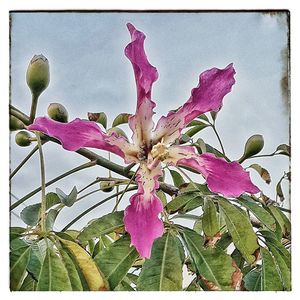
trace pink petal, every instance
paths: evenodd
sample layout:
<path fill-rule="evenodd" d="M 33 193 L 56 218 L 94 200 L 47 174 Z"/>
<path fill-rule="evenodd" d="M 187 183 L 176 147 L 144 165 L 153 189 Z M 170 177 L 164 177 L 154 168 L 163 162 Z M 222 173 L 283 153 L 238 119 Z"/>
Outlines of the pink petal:
<path fill-rule="evenodd" d="M 130 161 L 135 159 L 134 155 L 136 155 L 137 151 L 133 145 L 129 144 L 127 140 L 123 136 L 119 136 L 114 132 L 110 135 L 106 135 L 95 122 L 84 120 L 78 118 L 68 123 L 63 123 L 44 117 L 39 117 L 34 120 L 34 123 L 28 126 L 28 130 L 35 131 L 39 131 L 44 133 L 51 137 L 58 139 L 66 150 L 75 151 L 83 147 L 90 147 L 109 151 L 118 155 Z"/>
<path fill-rule="evenodd" d="M 125 49 L 125 54 L 132 64 L 134 70 L 137 92 L 137 105 L 136 114 L 130 118 L 129 125 L 133 132 L 133 140 L 135 144 L 144 145 L 149 145 L 151 137 L 151 132 L 153 128 L 153 123 L 152 118 L 153 114 L 153 110 L 156 105 L 151 99 L 151 94 L 152 84 L 158 79 L 158 73 L 155 67 L 150 64 L 145 53 L 144 46 L 145 35 L 141 32 L 135 29 L 133 25 L 129 23 L 127 26 L 131 36 L 131 43 L 129 43 Z"/>
<path fill-rule="evenodd" d="M 207 153 L 199 155 L 195 153 L 194 147 L 184 146 L 172 146 L 169 151 L 170 155 L 166 162 L 174 165 L 190 167 L 203 175 L 207 182 L 209 189 L 213 192 L 222 194 L 227 197 L 237 197 L 246 192 L 253 194 L 260 192 L 259 188 L 252 183 L 248 172 L 246 172 L 238 162 L 227 162 L 225 159 L 217 157 L 211 153 Z"/>
<path fill-rule="evenodd" d="M 155 129 L 153 139 L 155 142 L 160 141 L 163 137 L 165 143 L 171 143 L 180 136 L 181 130 L 196 117 L 204 113 L 212 111 L 218 111 L 222 106 L 222 101 L 225 95 L 229 93 L 235 81 L 234 77 L 235 71 L 232 64 L 230 64 L 224 69 L 220 69 L 214 68 L 206 71 L 200 74 L 198 86 L 192 90 L 190 99 L 177 111 L 169 113 L 166 117 L 164 116 L 159 120 Z"/>
<path fill-rule="evenodd" d="M 152 246 L 155 239 L 162 236 L 164 228 L 162 221 L 158 217 L 159 213 L 164 209 L 160 200 L 156 195 L 155 192 L 159 185 L 158 179 L 161 175 L 161 167 L 159 166 L 152 171 L 148 170 L 146 164 L 142 164 L 137 174 L 138 192 L 130 197 L 130 205 L 125 210 L 124 220 L 125 226 L 125 230 L 130 233 L 131 239 L 131 244 L 134 245 L 141 256 L 150 259 Z"/>

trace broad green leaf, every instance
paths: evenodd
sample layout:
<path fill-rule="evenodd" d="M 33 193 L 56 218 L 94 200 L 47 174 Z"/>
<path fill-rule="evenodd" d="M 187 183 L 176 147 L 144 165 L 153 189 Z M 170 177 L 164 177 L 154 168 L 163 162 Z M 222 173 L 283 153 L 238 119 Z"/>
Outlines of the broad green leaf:
<path fill-rule="evenodd" d="M 32 276 L 37 282 L 39 277 L 39 276 L 44 257 L 42 253 L 40 253 L 40 249 L 37 242 L 31 246 L 31 248 L 30 259 L 29 259 L 27 267 L 27 270 Z"/>
<path fill-rule="evenodd" d="M 252 135 L 247 141 L 244 148 L 244 152 L 242 156 L 238 161 L 241 163 L 245 160 L 257 154 L 263 149 L 264 145 L 264 139 L 262 135 L 255 134 L 257 135 Z"/>
<path fill-rule="evenodd" d="M 261 248 L 260 251 L 261 251 L 262 261 L 262 271 L 261 282 L 262 290 L 265 291 L 279 291 L 283 290 L 282 282 L 277 270 L 276 265 L 273 258 L 268 250 L 264 248 Z"/>
<path fill-rule="evenodd" d="M 287 290 L 291 290 L 291 275 L 290 266 L 287 265 L 284 259 L 281 254 L 274 246 L 268 245 L 268 246 L 274 257 L 275 262 L 277 266 L 277 269 L 280 275 L 281 280 L 286 291 Z"/>
<path fill-rule="evenodd" d="M 108 285 L 104 277 L 94 261 L 90 255 L 81 247 L 78 244 L 71 241 L 61 239 L 62 244 L 71 252 L 85 278 L 90 290 L 92 291 L 107 290 L 109 289 Z"/>
<path fill-rule="evenodd" d="M 270 173 L 266 169 L 262 167 L 258 164 L 252 164 L 248 167 L 254 169 L 268 185 L 269 184 L 271 183 L 271 178 Z"/>
<path fill-rule="evenodd" d="M 53 192 L 50 192 L 46 194 L 46 210 L 47 210 L 55 205 L 60 204 L 61 202 L 57 194 Z"/>
<path fill-rule="evenodd" d="M 196 197 L 194 198 L 183 206 L 178 212 L 182 214 L 185 214 L 203 205 L 203 198 L 201 197 Z"/>
<path fill-rule="evenodd" d="M 40 209 L 41 205 L 40 203 L 38 204 L 34 204 L 26 207 L 21 211 L 20 216 L 22 220 L 23 220 L 25 224 L 32 226 L 36 225 L 38 223 L 39 219 Z"/>
<path fill-rule="evenodd" d="M 219 197 L 219 205 L 225 217 L 225 219 L 228 230 L 232 237 L 234 243 L 236 247 L 241 253 L 245 259 L 249 263 L 253 263 L 255 260 L 254 252 L 259 248 L 256 235 L 253 229 L 249 219 L 240 209 L 230 203 L 224 198 Z"/>
<path fill-rule="evenodd" d="M 107 214 L 100 218 L 93 221 L 83 229 L 80 233 L 77 238 L 82 242 L 87 241 L 92 238 L 96 237 L 100 237 L 100 236 L 114 231 L 118 229 L 123 227 L 124 225 L 123 219 L 124 213 L 123 211 L 118 211 L 116 212 Z"/>
<path fill-rule="evenodd" d="M 162 203 L 164 207 L 167 205 L 167 198 L 164 192 L 160 190 L 159 189 L 156 193 L 157 197 L 158 196 Z"/>
<path fill-rule="evenodd" d="M 216 247 L 217 247 L 223 250 L 226 250 L 232 242 L 232 238 L 230 234 L 228 232 L 224 232 L 226 233 L 222 234 L 221 239 L 216 243 Z"/>
<path fill-rule="evenodd" d="M 45 259 L 44 260 L 41 269 L 37 286 L 37 291 L 71 291 L 72 289 L 70 280 L 66 269 L 61 257 L 58 254 L 53 248 L 49 246 L 46 251 Z"/>
<path fill-rule="evenodd" d="M 247 195 L 241 195 L 237 200 L 239 204 L 240 204 L 251 211 L 259 221 L 260 221 L 269 229 L 273 231 L 275 230 L 276 225 L 275 220 L 271 214 L 265 209 L 262 207 L 249 196 Z"/>
<path fill-rule="evenodd" d="M 196 201 L 198 205 L 199 206 L 203 204 L 203 198 L 200 194 L 199 192 L 185 192 L 187 193 L 180 194 L 180 195 L 176 197 L 167 204 L 165 208 L 166 209 L 168 213 L 172 214 L 175 213 L 181 209 L 185 206 L 190 202 L 192 201 Z"/>
<path fill-rule="evenodd" d="M 22 286 L 20 287 L 20 291 L 35 291 L 37 283 L 30 274 L 27 274 L 27 275 L 24 280 Z"/>
<path fill-rule="evenodd" d="M 108 247 L 109 247 L 112 242 L 112 241 L 108 236 L 104 235 L 103 235 L 99 237 L 99 239 L 95 245 L 92 256 L 93 258 L 99 253 Z"/>
<path fill-rule="evenodd" d="M 128 123 L 129 117 L 133 115 L 132 114 L 126 113 L 120 113 L 114 120 L 112 126 L 113 127 L 115 127 L 122 124 Z"/>
<path fill-rule="evenodd" d="M 142 291 L 178 291 L 182 290 L 182 282 L 183 278 L 182 275 L 183 261 L 181 255 L 181 251 L 179 247 L 180 243 L 174 235 L 169 231 L 160 238 L 156 239 L 152 247 L 151 257 L 145 261 L 137 283 L 137 290 Z"/>
<path fill-rule="evenodd" d="M 213 237 L 220 231 L 216 208 L 214 202 L 210 199 L 205 199 L 203 208 L 202 225 L 203 231 L 207 237 L 211 238 Z"/>
<path fill-rule="evenodd" d="M 45 223 L 46 231 L 52 231 L 53 229 L 54 224 L 59 212 L 59 210 L 55 209 L 50 209 L 47 213 Z"/>
<path fill-rule="evenodd" d="M 262 289 L 261 282 L 262 272 L 261 267 L 258 267 L 254 269 L 247 273 L 243 280 L 246 290 L 251 291 L 261 291 Z"/>
<path fill-rule="evenodd" d="M 185 182 L 182 176 L 177 171 L 173 170 L 169 170 L 173 180 L 174 185 L 179 188 L 181 185 L 185 183 Z"/>
<path fill-rule="evenodd" d="M 62 257 L 63 262 L 68 273 L 68 274 L 72 288 L 73 291 L 82 291 L 83 289 L 80 277 L 78 273 L 75 265 L 73 261 L 67 252 L 66 250 L 60 249 L 59 251 Z"/>
<path fill-rule="evenodd" d="M 75 185 L 69 194 L 70 195 L 66 195 L 63 191 L 58 188 L 56 188 L 56 192 L 61 202 L 68 207 L 70 207 L 76 202 L 77 198 L 77 189 Z"/>
<path fill-rule="evenodd" d="M 26 228 L 20 227 L 10 227 L 10 241 L 11 241 L 17 238 L 20 238 L 22 235 L 26 230 Z"/>
<path fill-rule="evenodd" d="M 105 113 L 103 112 L 98 113 L 94 113 L 88 112 L 88 118 L 91 122 L 92 121 L 96 122 L 102 125 L 106 130 L 107 126 L 107 117 Z"/>
<path fill-rule="evenodd" d="M 134 288 L 132 287 L 131 286 L 129 283 L 123 280 L 122 280 L 114 290 L 117 291 L 134 291 Z"/>
<path fill-rule="evenodd" d="M 135 261 L 138 257 L 138 254 L 134 247 L 130 246 L 130 235 L 126 235 L 113 243 L 107 248 L 98 254 L 94 259 L 108 281 L 110 286 L 111 290 L 113 290 L 120 284 Z"/>
<path fill-rule="evenodd" d="M 232 285 L 232 276 L 236 269 L 232 265 L 232 258 L 219 248 L 204 248 L 202 239 L 200 235 L 193 231 L 189 229 L 185 229 L 182 234 L 182 236 L 186 244 L 188 250 L 193 262 L 194 266 L 197 270 L 197 272 L 207 280 L 213 283 L 221 289 L 224 290 L 232 290 L 231 283 Z"/>
<path fill-rule="evenodd" d="M 197 232 L 199 234 L 201 234 L 203 230 L 202 223 L 202 217 L 201 217 L 197 220 L 196 220 L 193 226 L 193 230 Z"/>
<path fill-rule="evenodd" d="M 272 205 L 271 204 L 268 208 L 276 220 L 280 227 L 281 231 L 284 236 L 288 236 L 290 233 L 291 229 L 291 225 L 289 220 L 276 206 Z"/>
<path fill-rule="evenodd" d="M 29 245 L 22 240 L 16 239 L 12 241 L 11 240 L 10 265 L 10 288 L 12 291 L 16 291 L 20 289 L 21 286 L 26 275 L 26 268 L 29 261 L 31 249 Z"/>
<path fill-rule="evenodd" d="M 192 137 L 199 132 L 207 127 L 211 126 L 207 124 L 202 123 L 204 124 L 194 126 L 185 132 L 186 135 L 190 137 Z"/>

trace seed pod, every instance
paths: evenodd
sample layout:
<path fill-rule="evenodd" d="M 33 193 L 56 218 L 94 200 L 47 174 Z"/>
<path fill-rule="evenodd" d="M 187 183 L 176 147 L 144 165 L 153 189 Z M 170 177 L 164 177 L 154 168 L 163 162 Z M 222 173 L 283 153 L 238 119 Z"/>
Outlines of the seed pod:
<path fill-rule="evenodd" d="M 12 115 L 10 115 L 10 131 L 14 131 L 22 129 L 26 128 L 25 127 L 24 123 L 14 116 Z"/>
<path fill-rule="evenodd" d="M 17 133 L 15 137 L 15 141 L 17 145 L 24 147 L 29 146 L 31 143 L 31 138 L 30 134 L 26 131 L 21 131 Z"/>
<path fill-rule="evenodd" d="M 50 78 L 49 68 L 49 64 L 47 58 L 45 57 L 41 54 L 42 55 L 34 55 L 34 56 L 31 60 L 27 69 L 26 78 L 27 83 L 30 89 L 32 94 L 36 97 L 37 97 L 46 89 L 49 84 Z"/>
<path fill-rule="evenodd" d="M 47 111 L 48 115 L 50 118 L 59 122 L 66 123 L 68 122 L 68 113 L 66 109 L 62 104 L 56 103 L 51 103 L 48 107 Z"/>
<path fill-rule="evenodd" d="M 114 181 L 101 181 L 100 184 L 100 188 L 102 191 L 107 193 L 112 191 L 114 187 L 115 183 Z"/>

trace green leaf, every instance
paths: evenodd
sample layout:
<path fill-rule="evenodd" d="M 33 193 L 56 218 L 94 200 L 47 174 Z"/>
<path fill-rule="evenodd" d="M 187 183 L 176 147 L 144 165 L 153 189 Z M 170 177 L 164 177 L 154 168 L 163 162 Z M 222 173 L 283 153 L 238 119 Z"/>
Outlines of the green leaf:
<path fill-rule="evenodd" d="M 164 207 L 167 205 L 167 198 L 164 192 L 160 190 L 159 189 L 156 193 L 157 197 L 158 196 L 162 203 Z"/>
<path fill-rule="evenodd" d="M 134 262 L 138 258 L 138 254 L 134 247 L 130 247 L 130 236 L 126 235 L 113 243 L 107 248 L 98 254 L 94 259 L 97 264 L 100 268 L 109 283 L 111 290 L 114 290 L 121 282 L 124 278 Z"/>
<path fill-rule="evenodd" d="M 80 233 L 77 238 L 82 242 L 87 241 L 92 238 L 99 237 L 102 235 L 112 232 L 124 226 L 123 217 L 125 212 L 121 211 L 116 212 L 105 215 L 100 218 L 93 221 L 83 229 Z"/>
<path fill-rule="evenodd" d="M 16 291 L 20 289 L 21 286 L 26 275 L 26 268 L 28 264 L 30 256 L 31 249 L 29 245 L 22 240 L 16 239 L 12 241 L 11 240 L 10 265 L 10 288 L 12 291 Z"/>
<path fill-rule="evenodd" d="M 264 248 L 261 248 L 262 264 L 262 274 L 261 278 L 262 290 L 265 291 L 279 291 L 283 290 L 282 282 L 277 270 L 276 265 L 273 258 L 268 250 Z"/>
<path fill-rule="evenodd" d="M 275 152 L 278 154 L 289 156 L 290 156 L 291 152 L 290 146 L 286 144 L 282 144 L 280 145 L 276 148 Z"/>
<path fill-rule="evenodd" d="M 83 289 L 83 288 L 80 277 L 78 273 L 75 265 L 72 259 L 66 251 L 62 249 L 59 250 L 59 251 L 62 257 L 63 262 L 68 273 L 68 274 L 72 288 L 73 291 L 82 291 Z"/>
<path fill-rule="evenodd" d="M 118 286 L 113 290 L 117 291 L 134 291 L 134 290 L 129 283 L 123 280 L 123 281 L 120 282 Z"/>
<path fill-rule="evenodd" d="M 129 117 L 133 115 L 132 114 L 126 113 L 120 113 L 114 120 L 112 126 L 113 127 L 115 127 L 122 124 L 128 123 Z"/>
<path fill-rule="evenodd" d="M 22 235 L 26 230 L 26 228 L 20 227 L 10 227 L 10 241 L 11 241 L 17 238 L 20 238 Z"/>
<path fill-rule="evenodd" d="M 208 117 L 204 114 L 201 115 L 197 117 L 197 118 L 201 120 L 203 120 L 207 122 L 209 122 L 209 121 Z"/>
<path fill-rule="evenodd" d="M 169 170 L 173 180 L 174 185 L 179 188 L 181 185 L 185 183 L 185 182 L 182 176 L 177 171 L 173 170 Z"/>
<path fill-rule="evenodd" d="M 40 241 L 35 243 L 31 245 L 31 252 L 29 261 L 27 266 L 27 270 L 33 277 L 37 282 L 38 280 L 42 264 L 45 257 L 47 247 L 43 239 Z"/>
<path fill-rule="evenodd" d="M 24 280 L 22 286 L 20 287 L 20 291 L 35 291 L 37 283 L 30 274 L 27 274 L 27 275 Z"/>
<path fill-rule="evenodd" d="M 107 126 L 107 117 L 105 113 L 103 112 L 98 113 L 94 113 L 88 112 L 88 118 L 91 122 L 92 121 L 96 122 L 102 125 L 106 130 Z"/>
<path fill-rule="evenodd" d="M 194 126 L 185 132 L 185 135 L 189 136 L 187 137 L 192 137 L 199 132 L 207 127 L 211 126 L 210 125 L 202 123 L 203 124 Z"/>
<path fill-rule="evenodd" d="M 47 210 L 55 205 L 59 204 L 61 203 L 60 199 L 57 194 L 53 192 L 50 192 L 46 194 L 46 210 Z"/>
<path fill-rule="evenodd" d="M 70 207 L 74 204 L 77 199 L 77 189 L 75 185 L 68 196 L 63 191 L 58 188 L 56 188 L 56 192 L 61 202 L 62 203 L 68 207 Z"/>
<path fill-rule="evenodd" d="M 214 202 L 210 199 L 205 199 L 204 202 L 203 210 L 202 223 L 203 231 L 207 237 L 211 238 L 213 237 L 220 231 L 218 219 L 217 212 Z"/>
<path fill-rule="evenodd" d="M 245 288 L 249 291 L 260 291 L 262 290 L 261 285 L 261 280 L 262 274 L 261 267 L 258 267 L 254 269 L 247 273 L 243 280 L 244 280 Z"/>
<path fill-rule="evenodd" d="M 245 160 L 257 154 L 263 149 L 264 145 L 264 139 L 262 135 L 255 134 L 257 135 L 252 135 L 247 141 L 244 148 L 244 152 L 242 156 L 238 161 L 241 163 Z"/>
<path fill-rule="evenodd" d="M 202 290 L 198 283 L 197 282 L 197 278 L 193 279 L 191 283 L 183 290 L 185 291 L 200 291 Z"/>
<path fill-rule="evenodd" d="M 230 234 L 228 232 L 224 232 L 226 233 L 222 234 L 221 239 L 216 243 L 216 247 L 217 247 L 223 250 L 226 250 L 232 242 L 232 238 Z"/>
<path fill-rule="evenodd" d="M 31 226 L 35 226 L 38 223 L 39 219 L 40 209 L 41 205 L 40 203 L 38 204 L 34 204 L 26 207 L 21 211 L 20 216 L 24 223 Z"/>
<path fill-rule="evenodd" d="M 45 258 L 42 265 L 37 286 L 37 291 L 71 291 L 72 289 L 71 283 L 68 274 L 67 270 L 61 258 L 51 246 L 47 247 Z"/>
<path fill-rule="evenodd" d="M 275 220 L 271 214 L 263 207 L 262 207 L 248 195 L 241 195 L 237 200 L 239 204 L 240 204 L 252 212 L 258 220 L 262 222 L 267 228 L 273 231 L 275 230 L 276 225 Z"/>
<path fill-rule="evenodd" d="M 137 282 L 137 290 L 142 291 L 178 291 L 182 290 L 182 273 L 183 261 L 181 255 L 181 251 L 179 247 L 182 247 L 177 237 L 173 236 L 171 232 L 169 231 L 160 238 L 156 239 L 152 247 L 151 258 L 146 260 L 143 266 Z"/>
<path fill-rule="evenodd" d="M 203 198 L 200 194 L 199 192 L 189 192 L 181 194 L 180 195 L 176 197 L 167 204 L 165 208 L 169 214 L 172 214 L 178 211 L 186 206 L 189 202 L 193 201 L 193 205 L 196 202 L 197 205 L 200 206 L 203 204 Z M 187 210 L 188 209 L 185 209 L 185 213 Z"/>
<path fill-rule="evenodd" d="M 52 231 L 53 229 L 54 224 L 59 212 L 59 210 L 55 209 L 50 209 L 49 212 L 47 212 L 45 223 L 46 231 Z"/>
<path fill-rule="evenodd" d="M 200 235 L 190 229 L 186 229 L 182 232 L 182 236 L 186 244 L 188 250 L 193 262 L 194 266 L 199 274 L 207 280 L 213 283 L 217 286 L 222 290 L 232 290 L 231 283 L 232 285 L 232 276 L 236 269 L 232 265 L 232 258 L 219 248 L 203 248 L 203 241 Z"/>
<path fill-rule="evenodd" d="M 74 258 L 84 277 L 88 285 L 90 290 L 92 291 L 109 290 L 108 284 L 99 268 L 97 266 L 95 262 L 89 254 L 81 247 L 78 244 L 71 241 L 60 239 L 61 243 L 68 249 Z"/>
<path fill-rule="evenodd" d="M 202 217 L 201 217 L 197 220 L 196 220 L 193 226 L 193 230 L 199 234 L 201 234 L 203 230 L 202 223 Z"/>
<path fill-rule="evenodd" d="M 252 164 L 248 167 L 254 169 L 268 185 L 269 184 L 271 183 L 271 178 L 270 173 L 266 169 L 262 167 L 258 164 Z"/>
<path fill-rule="evenodd" d="M 249 263 L 253 263 L 255 260 L 254 252 L 259 248 L 256 235 L 253 229 L 249 219 L 240 209 L 230 203 L 224 198 L 219 197 L 219 204 L 222 211 L 225 217 L 225 219 L 228 230 L 232 237 L 234 243 L 236 247 L 241 253 L 245 259 Z"/>
<path fill-rule="evenodd" d="M 280 227 L 281 231 L 284 236 L 289 236 L 291 232 L 291 224 L 289 220 L 276 206 L 272 205 L 271 204 L 268 208 L 275 219 Z"/>

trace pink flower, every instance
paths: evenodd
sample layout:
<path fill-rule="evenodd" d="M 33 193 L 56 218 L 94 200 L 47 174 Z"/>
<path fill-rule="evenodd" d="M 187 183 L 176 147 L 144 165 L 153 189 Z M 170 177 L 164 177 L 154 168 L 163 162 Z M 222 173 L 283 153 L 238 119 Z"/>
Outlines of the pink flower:
<path fill-rule="evenodd" d="M 139 166 L 136 178 L 138 192 L 130 197 L 130 205 L 126 208 L 124 217 L 125 229 L 131 234 L 131 244 L 135 246 L 141 257 L 150 258 L 151 248 L 154 240 L 162 235 L 164 229 L 162 221 L 158 217 L 163 209 L 162 203 L 156 194 L 159 184 L 158 179 L 162 174 L 161 164 L 163 163 L 173 166 L 187 166 L 196 170 L 202 174 L 206 180 L 210 190 L 228 197 L 236 197 L 245 192 L 256 193 L 260 190 L 251 181 L 249 175 L 237 162 L 228 163 L 223 159 L 207 153 L 200 155 L 196 153 L 194 147 L 174 145 L 174 141 L 181 136 L 182 129 L 196 117 L 210 111 L 217 111 L 221 108 L 223 97 L 230 92 L 235 81 L 234 77 L 235 71 L 232 64 L 223 69 L 212 68 L 200 74 L 198 86 L 192 90 L 191 95 L 187 102 L 175 112 L 171 112 L 166 116 L 161 117 L 155 128 L 152 118 L 155 105 L 151 98 L 152 84 L 158 79 L 158 72 L 148 61 L 144 48 L 145 35 L 136 29 L 131 23 L 127 25 L 131 36 L 131 41 L 125 49 L 125 54 L 132 64 L 136 81 L 137 95 L 137 104 L 136 113 L 129 120 L 129 125 L 133 133 L 132 142 L 115 133 L 108 135 L 102 131 L 95 122 L 77 119 L 67 123 L 60 123 L 45 117 L 38 118 L 27 129 L 40 131 L 59 140 L 65 149 L 75 151 L 82 147 L 89 147 L 107 150 L 122 157 L 126 163 L 136 162 Z"/>

